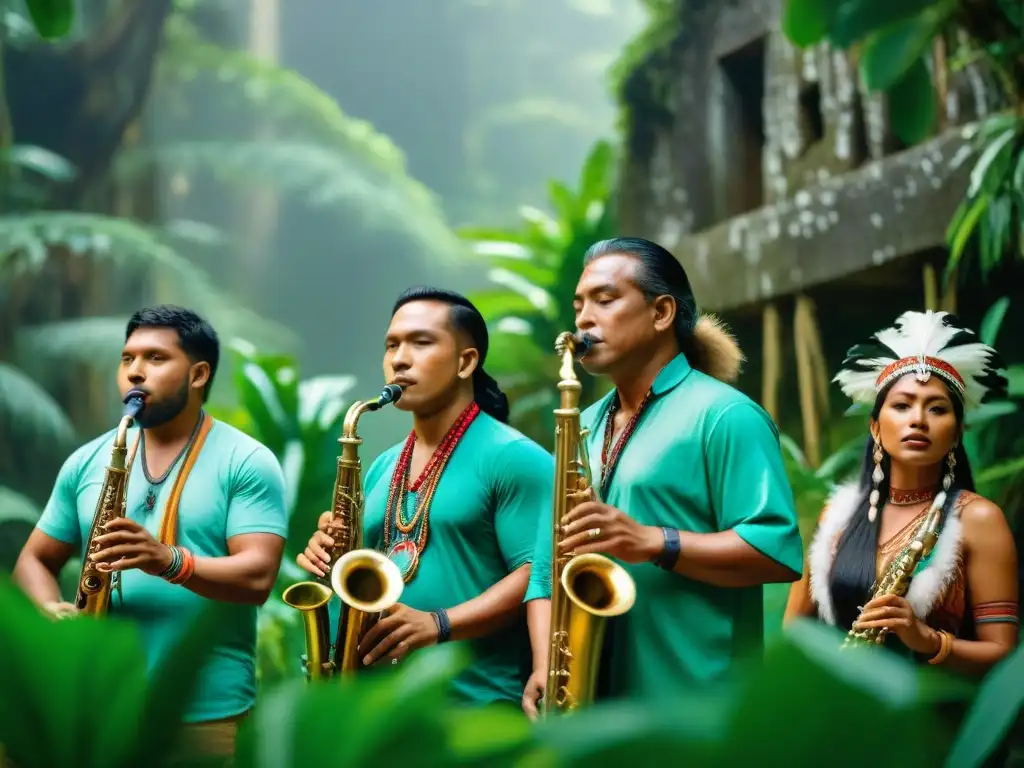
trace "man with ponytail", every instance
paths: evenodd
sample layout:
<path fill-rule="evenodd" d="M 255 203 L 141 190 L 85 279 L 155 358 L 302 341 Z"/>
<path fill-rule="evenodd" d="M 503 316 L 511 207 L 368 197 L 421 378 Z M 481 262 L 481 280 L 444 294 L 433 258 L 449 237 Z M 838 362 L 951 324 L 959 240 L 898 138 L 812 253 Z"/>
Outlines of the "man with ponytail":
<path fill-rule="evenodd" d="M 466 298 L 454 292 L 415 286 L 398 297 L 385 339 L 384 371 L 386 382 L 401 385 L 404 393 L 394 407 L 413 413 L 413 427 L 407 439 L 381 454 L 365 472 L 364 543 L 385 553 L 404 572 L 405 588 L 400 603 L 365 635 L 359 649 L 365 664 L 395 664 L 417 649 L 448 641 L 467 642 L 473 658 L 471 666 L 456 679 L 452 692 L 456 701 L 473 705 L 520 701 L 529 650 L 522 605 L 529 577 L 537 526 L 550 516 L 554 469 L 552 455 L 508 425 L 508 399 L 483 368 L 490 338 L 482 315 Z M 331 541 L 326 532 L 329 512 L 297 562 L 312 574 L 325 575 Z"/>
<path fill-rule="evenodd" d="M 893 325 L 851 349 L 835 379 L 854 402 L 872 408 L 860 477 L 839 486 L 832 494 L 808 549 L 803 579 L 792 587 L 785 620 L 810 616 L 844 631 L 881 628 L 886 645 L 919 661 L 967 672 L 983 673 L 1016 648 L 1018 637 L 1018 559 L 1013 536 L 1001 508 L 974 492 L 974 481 L 962 440 L 965 413 L 980 404 L 1006 398 L 1008 384 L 1001 356 L 949 313 L 907 311 Z M 942 504 L 938 539 L 930 553 L 916 567 L 905 595 L 872 595 L 872 586 L 889 565 L 913 542 L 932 504 Z"/>
<path fill-rule="evenodd" d="M 576 506 L 564 519 L 564 552 L 607 554 L 622 562 L 636 582 L 636 603 L 628 613 L 610 621 L 600 685 L 605 697 L 655 698 L 680 694 L 722 678 L 738 659 L 760 652 L 763 642 L 763 587 L 765 583 L 794 581 L 801 576 L 802 550 L 792 495 L 784 470 L 776 426 L 761 408 L 728 383 L 736 378 L 743 357 L 733 338 L 712 317 L 699 316 L 688 279 L 680 263 L 660 245 L 641 239 L 619 238 L 595 243 L 586 254 L 574 301 L 578 329 L 594 341 L 581 362 L 585 371 L 609 377 L 615 389 L 582 413 L 582 424 L 590 430 L 589 447 L 597 498 Z M 550 595 L 548 539 L 540 541 L 527 599 L 543 600 Z M 543 691 L 543 677 L 535 672 L 523 695 L 523 708 L 531 716 Z M 534 648 L 534 670 L 546 669 L 546 648 Z"/>

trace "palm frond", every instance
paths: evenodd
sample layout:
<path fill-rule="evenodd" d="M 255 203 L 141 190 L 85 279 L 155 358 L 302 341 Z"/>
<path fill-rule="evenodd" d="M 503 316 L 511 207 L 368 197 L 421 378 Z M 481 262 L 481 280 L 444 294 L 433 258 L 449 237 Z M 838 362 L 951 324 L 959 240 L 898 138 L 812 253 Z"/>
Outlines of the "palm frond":
<path fill-rule="evenodd" d="M 127 317 L 88 317 L 18 328 L 15 338 L 15 359 L 19 361 L 37 361 L 47 365 L 62 361 L 88 363 L 99 361 L 110 364 L 116 361 L 124 340 Z"/>
<path fill-rule="evenodd" d="M 207 281 L 205 274 L 163 242 L 155 232 L 131 220 L 94 214 L 64 211 L 0 216 L 0 273 L 10 270 L 15 273 L 40 270 L 47 262 L 51 248 L 60 248 L 75 256 L 98 258 L 125 265 L 133 265 L 158 269 L 186 284 L 203 283 Z"/>
<path fill-rule="evenodd" d="M 75 439 L 75 431 L 67 415 L 61 407 L 45 390 L 22 371 L 9 364 L 0 362 L 0 424 L 5 425 L 3 438 L 18 448 L 18 454 L 35 455 L 39 452 L 50 452 L 71 445 Z"/>
<path fill-rule="evenodd" d="M 194 26 L 178 14 L 169 18 L 158 73 L 164 84 L 190 83 L 205 74 L 213 77 L 213 82 L 228 86 L 227 99 L 235 95 L 258 110 L 261 120 L 278 120 L 287 125 L 289 135 L 315 141 L 338 149 L 387 174 L 402 177 L 406 183 L 416 185 L 415 181 L 408 177 L 404 155 L 386 136 L 376 131 L 371 123 L 345 114 L 330 96 L 296 71 L 255 57 L 243 50 L 228 49 L 204 40 Z M 420 194 L 429 195 L 424 187 Z"/>
<path fill-rule="evenodd" d="M 247 309 L 237 300 L 211 286 L 208 275 L 171 247 L 161 231 L 126 219 L 78 212 L 40 212 L 22 215 L 0 216 L 0 274 L 9 273 L 38 272 L 46 265 L 53 249 L 63 250 L 74 256 L 109 261 L 123 267 L 152 270 L 168 278 L 164 286 L 165 300 L 188 305 L 205 316 L 224 335 L 243 335 L 273 348 L 292 348 L 296 341 L 291 332 Z"/>
<path fill-rule="evenodd" d="M 124 152 L 117 161 L 117 173 L 130 177 L 154 163 L 185 173 L 210 172 L 220 180 L 244 185 L 263 184 L 288 192 L 302 194 L 312 206 L 322 207 L 340 205 L 358 211 L 363 221 L 372 226 L 403 231 L 422 248 L 437 256 L 449 257 L 462 252 L 463 246 L 447 224 L 441 211 L 420 187 L 374 171 L 355 156 L 323 146 L 282 141 L 212 141 L 184 143 Z"/>

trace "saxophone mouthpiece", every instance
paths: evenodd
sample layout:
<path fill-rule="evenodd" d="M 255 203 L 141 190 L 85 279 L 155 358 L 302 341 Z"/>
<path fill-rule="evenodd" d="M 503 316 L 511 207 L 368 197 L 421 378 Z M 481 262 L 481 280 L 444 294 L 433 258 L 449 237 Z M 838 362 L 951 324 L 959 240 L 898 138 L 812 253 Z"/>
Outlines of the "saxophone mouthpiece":
<path fill-rule="evenodd" d="M 134 419 L 145 406 L 145 402 L 144 398 L 146 393 L 139 388 L 133 388 L 127 393 L 123 399 L 124 409 L 124 415 L 133 417 Z"/>
<path fill-rule="evenodd" d="M 578 359 L 586 355 L 591 349 L 593 347 L 594 341 L 593 337 L 587 333 L 580 333 L 574 337 L 575 345 L 574 356 Z"/>
<path fill-rule="evenodd" d="M 376 402 L 372 404 L 370 410 L 376 410 L 386 405 L 398 402 L 402 396 L 403 390 L 401 386 L 397 384 L 388 384 L 382 390 Z"/>

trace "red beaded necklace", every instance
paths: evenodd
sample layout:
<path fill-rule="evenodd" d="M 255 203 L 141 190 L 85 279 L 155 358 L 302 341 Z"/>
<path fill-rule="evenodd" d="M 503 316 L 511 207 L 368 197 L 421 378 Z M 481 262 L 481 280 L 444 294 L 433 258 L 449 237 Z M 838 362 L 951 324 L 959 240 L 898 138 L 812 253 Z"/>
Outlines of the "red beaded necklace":
<path fill-rule="evenodd" d="M 632 434 L 635 430 L 653 395 L 653 390 L 649 390 L 636 411 L 627 423 L 613 449 L 612 440 L 614 429 L 614 418 L 620 406 L 618 395 L 614 396 L 609 407 L 605 427 L 601 458 L 603 468 L 600 489 L 602 498 L 607 498 L 607 490 L 622 452 Z"/>
<path fill-rule="evenodd" d="M 480 412 L 479 406 L 474 401 L 456 419 L 416 480 L 410 484 L 411 459 L 416 440 L 415 431 L 410 432 L 393 472 L 385 512 L 383 540 L 383 548 L 389 558 L 397 564 L 402 571 L 405 583 L 411 581 L 418 567 L 419 556 L 426 546 L 429 529 L 428 522 L 430 506 L 442 473 L 457 446 L 468 428 Z M 422 491 L 411 519 L 406 519 L 407 493 L 419 493 L 422 487 Z M 396 527 L 398 534 L 392 545 Z"/>
<path fill-rule="evenodd" d="M 929 501 L 936 496 L 936 489 L 926 489 L 904 490 L 892 488 L 889 493 L 889 500 L 893 505 L 902 506 L 908 506 Z"/>

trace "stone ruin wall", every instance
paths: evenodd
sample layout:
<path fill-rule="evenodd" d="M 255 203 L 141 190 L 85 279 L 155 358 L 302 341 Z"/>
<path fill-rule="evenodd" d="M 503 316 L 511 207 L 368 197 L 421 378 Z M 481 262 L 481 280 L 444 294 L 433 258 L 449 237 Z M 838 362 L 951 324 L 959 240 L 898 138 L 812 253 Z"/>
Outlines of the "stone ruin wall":
<path fill-rule="evenodd" d="M 706 309 L 723 310 L 785 294 L 941 243 L 942 233 L 961 195 L 970 165 L 969 124 L 999 107 L 990 94 L 997 93 L 981 68 L 973 65 L 950 75 L 942 123 L 946 131 L 930 141 L 906 151 L 890 130 L 885 96 L 865 92 L 852 55 L 823 45 L 800 52 L 778 30 L 780 0 L 719 0 L 686 17 L 685 40 L 669 78 L 670 124 L 644 126 L 645 144 L 633 147 L 622 174 L 620 207 L 623 233 L 640 233 L 668 246 L 682 260 Z M 764 39 L 763 143 L 760 152 L 761 206 L 738 214 L 729 212 L 726 189 L 746 182 L 735 177 L 740 158 L 730 111 L 730 86 L 720 60 L 758 38 Z M 800 99 L 811 89 L 817 92 L 820 125 L 815 127 Z"/>

